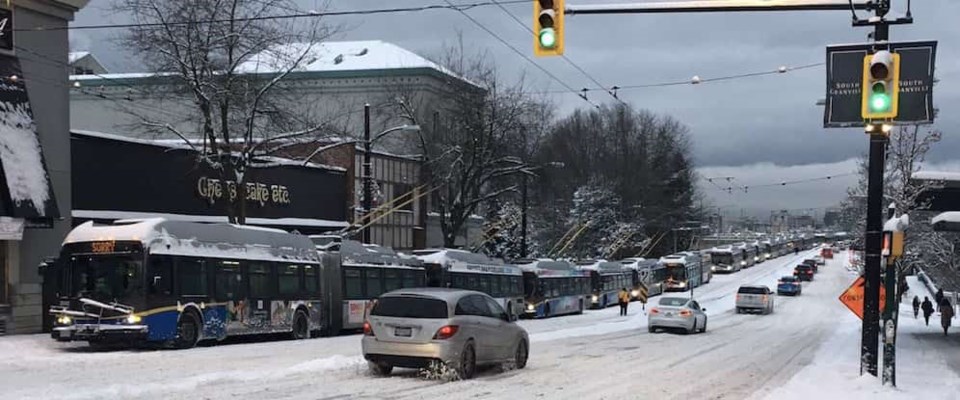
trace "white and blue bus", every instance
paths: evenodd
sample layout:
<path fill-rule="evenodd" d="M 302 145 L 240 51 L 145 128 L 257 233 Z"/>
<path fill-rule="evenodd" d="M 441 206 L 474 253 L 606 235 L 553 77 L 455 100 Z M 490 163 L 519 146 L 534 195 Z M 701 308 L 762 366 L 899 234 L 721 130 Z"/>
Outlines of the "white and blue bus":
<path fill-rule="evenodd" d="M 743 252 L 739 249 L 728 245 L 726 246 L 719 246 L 709 250 L 710 254 L 710 269 L 715 273 L 732 273 L 739 272 L 743 267 Z"/>
<path fill-rule="evenodd" d="M 426 275 L 422 260 L 418 258 L 397 253 L 392 248 L 371 244 L 367 244 L 331 235 L 312 235 L 310 237 L 320 254 L 328 254 L 339 259 L 339 276 L 335 276 L 336 282 L 330 282 L 329 288 L 337 288 L 330 295 L 332 311 L 331 322 L 332 331 L 361 329 L 374 299 L 384 293 L 403 288 L 424 287 L 426 283 Z"/>
<path fill-rule="evenodd" d="M 698 287 L 704 283 L 703 279 L 704 275 L 703 270 L 704 269 L 698 257 L 694 257 L 688 254 L 675 254 L 662 257 L 659 262 L 665 266 L 667 278 L 664 284 L 666 292 L 686 291 L 692 288 Z"/>
<path fill-rule="evenodd" d="M 297 339 L 309 338 L 312 332 L 322 329 L 321 260 L 312 243 L 307 237 L 278 230 L 222 224 L 204 224 L 155 218 L 102 225 L 90 222 L 77 226 L 65 238 L 59 258 L 54 264 L 61 281 L 57 285 L 60 304 L 49 309 L 57 321 L 51 336 L 58 341 L 86 341 L 94 346 L 112 344 L 153 344 L 177 348 L 189 348 L 206 339 L 223 339 L 230 336 L 285 332 Z"/>
<path fill-rule="evenodd" d="M 647 296 L 650 297 L 662 294 L 664 290 L 664 284 L 666 280 L 666 269 L 658 260 L 639 258 L 627 258 L 620 261 L 624 268 L 632 271 L 634 282 L 634 291 L 630 291 L 632 300 L 636 300 L 640 293 L 633 293 L 639 290 L 640 282 L 647 288 Z"/>
<path fill-rule="evenodd" d="M 524 294 L 526 304 L 523 315 L 528 318 L 545 318 L 560 315 L 582 313 L 591 290 L 589 272 L 581 270 L 571 263 L 566 261 L 540 260 L 515 260 L 523 272 Z"/>
<path fill-rule="evenodd" d="M 423 262 L 426 269 L 427 279 L 427 285 L 431 287 L 448 287 L 479 291 L 488 294 L 499 302 L 509 314 L 519 316 L 523 314 L 524 295 L 522 271 L 517 266 L 504 263 L 500 260 L 490 258 L 485 255 L 456 249 L 428 249 L 426 250 L 416 250 L 412 253 Z"/>
<path fill-rule="evenodd" d="M 629 288 L 633 287 L 633 282 L 631 270 L 623 268 L 622 264 L 618 262 L 612 262 L 601 260 L 582 260 L 577 262 L 577 268 L 588 272 L 591 280 L 591 285 L 590 308 L 597 309 L 601 309 L 613 305 L 618 304 L 618 296 L 620 291 L 624 288 Z"/>

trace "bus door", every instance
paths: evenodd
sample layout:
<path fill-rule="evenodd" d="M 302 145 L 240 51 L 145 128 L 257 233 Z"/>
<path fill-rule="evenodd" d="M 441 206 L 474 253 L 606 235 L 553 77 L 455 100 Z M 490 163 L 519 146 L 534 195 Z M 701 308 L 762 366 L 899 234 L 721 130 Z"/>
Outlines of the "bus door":
<path fill-rule="evenodd" d="M 274 272 L 271 264 L 264 262 L 260 262 L 254 261 L 249 263 L 247 269 L 247 274 L 249 287 L 248 294 L 244 310 L 247 316 L 245 319 L 246 325 L 250 330 L 265 330 L 270 328 L 271 322 L 271 299 L 274 295 Z"/>

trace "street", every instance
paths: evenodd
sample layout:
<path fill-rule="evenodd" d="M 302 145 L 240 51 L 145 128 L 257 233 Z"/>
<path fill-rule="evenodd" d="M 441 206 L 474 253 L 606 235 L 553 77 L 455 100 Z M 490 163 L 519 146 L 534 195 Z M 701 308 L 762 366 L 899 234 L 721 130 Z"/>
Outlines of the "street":
<path fill-rule="evenodd" d="M 618 317 L 616 308 L 586 312 L 582 315 L 520 322 L 531 334 L 531 356 L 527 369 L 507 372 L 487 371 L 471 382 L 447 382 L 425 379 L 412 370 L 400 370 L 389 378 L 375 378 L 368 373 L 365 362 L 360 358 L 359 335 L 296 341 L 225 344 L 184 351 L 154 350 L 93 352 L 83 345 L 58 345 L 43 334 L 0 338 L 0 388 L 10 398 L 232 398 L 236 397 L 309 399 L 523 398 L 576 399 L 593 398 L 629 398 L 641 393 L 659 398 L 743 398 L 763 394 L 784 383 L 810 361 L 819 346 L 838 326 L 839 316 L 847 312 L 836 297 L 853 278 L 841 267 L 842 256 L 830 261 L 799 298 L 778 297 L 774 315 L 736 315 L 733 308 L 737 286 L 746 283 L 775 286 L 777 278 L 791 273 L 796 262 L 814 253 L 807 252 L 766 262 L 732 275 L 715 275 L 711 284 L 695 289 L 695 296 L 710 316 L 707 334 L 689 335 L 670 333 L 648 334 L 639 302 L 631 305 L 629 317 Z"/>

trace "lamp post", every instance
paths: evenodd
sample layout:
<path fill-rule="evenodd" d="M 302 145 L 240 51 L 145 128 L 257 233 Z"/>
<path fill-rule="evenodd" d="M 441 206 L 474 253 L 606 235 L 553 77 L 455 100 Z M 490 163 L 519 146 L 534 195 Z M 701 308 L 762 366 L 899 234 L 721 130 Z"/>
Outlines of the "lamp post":
<path fill-rule="evenodd" d="M 372 185 L 373 181 L 372 172 L 372 162 L 371 158 L 372 144 L 376 141 L 390 133 L 400 131 L 420 131 L 419 125 L 404 125 L 391 128 L 383 131 L 371 138 L 370 123 L 370 104 L 364 104 L 364 145 L 363 168 L 363 217 L 368 217 L 372 209 Z M 371 241 L 370 227 L 365 227 L 362 232 L 362 242 L 368 245 Z"/>

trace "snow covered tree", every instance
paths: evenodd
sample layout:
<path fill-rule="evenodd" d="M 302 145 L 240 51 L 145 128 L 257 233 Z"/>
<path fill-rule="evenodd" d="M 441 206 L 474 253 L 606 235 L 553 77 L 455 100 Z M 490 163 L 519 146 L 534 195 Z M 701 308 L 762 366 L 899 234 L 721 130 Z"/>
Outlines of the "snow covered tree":
<path fill-rule="evenodd" d="M 290 74 L 310 62 L 317 44 L 332 34 L 332 30 L 322 23 L 320 18 L 269 18 L 289 14 L 297 5 L 290 0 L 236 0 L 216 1 L 194 0 L 117 0 L 113 7 L 116 12 L 131 16 L 136 23 L 122 37 L 123 44 L 130 48 L 156 76 L 157 82 L 153 95 L 185 99 L 190 112 L 183 116 L 191 126 L 199 126 L 199 135 L 176 128 L 182 122 L 156 118 L 157 114 L 141 114 L 142 124 L 155 134 L 173 135 L 197 152 L 199 162 L 220 174 L 219 178 L 228 185 L 227 213 L 231 222 L 245 223 L 247 196 L 260 196 L 259 190 L 248 192 L 248 178 L 251 170 L 277 165 L 269 156 L 291 142 L 315 140 L 326 123 L 309 120 L 292 105 L 299 100 L 286 81 Z"/>
<path fill-rule="evenodd" d="M 609 186 L 598 181 L 594 181 L 577 189 L 573 195 L 572 204 L 567 221 L 567 226 L 575 229 L 583 228 L 580 234 L 570 240 L 568 245 L 564 244 L 565 250 L 557 250 L 561 255 L 579 258 L 604 258 L 604 251 L 618 238 L 614 237 L 617 232 L 620 221 L 620 198 Z"/>
<path fill-rule="evenodd" d="M 491 207 L 484 225 L 484 240 L 481 249 L 485 254 L 495 257 L 507 259 L 513 259 L 520 258 L 522 242 L 521 231 L 521 208 L 517 205 L 510 201 L 495 201 Z"/>

